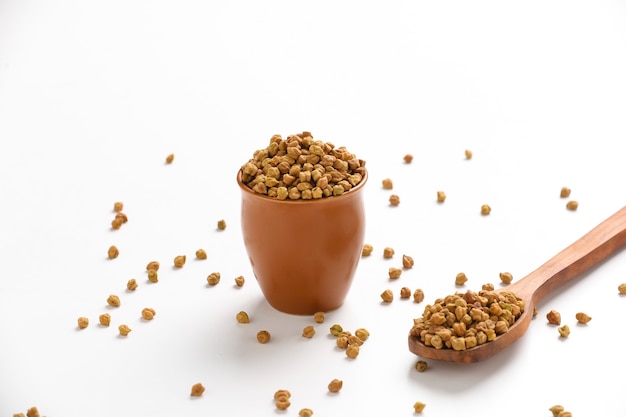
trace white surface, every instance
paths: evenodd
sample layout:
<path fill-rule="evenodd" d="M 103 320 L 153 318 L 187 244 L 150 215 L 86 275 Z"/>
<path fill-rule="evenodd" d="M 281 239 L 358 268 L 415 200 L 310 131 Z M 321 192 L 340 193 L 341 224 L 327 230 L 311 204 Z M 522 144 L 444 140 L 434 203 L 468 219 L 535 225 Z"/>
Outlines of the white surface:
<path fill-rule="evenodd" d="M 317 416 L 360 415 L 412 415 L 415 400 L 427 403 L 424 415 L 551 416 L 547 409 L 558 402 L 576 416 L 625 415 L 622 386 L 609 376 L 623 374 L 623 322 L 626 299 L 617 295 L 617 286 L 626 280 L 626 251 L 543 301 L 527 335 L 510 349 L 485 362 L 468 366 L 433 362 L 425 374 L 414 370 L 417 357 L 407 350 L 407 333 L 427 302 L 455 291 L 454 276 L 462 270 L 470 277 L 465 289 L 479 289 L 484 282 L 498 283 L 498 273 L 507 270 L 518 280 L 626 204 L 623 142 L 626 135 L 626 5 L 623 1 L 431 2 L 364 2 L 40 1 L 5 0 L 0 3 L 0 260 L 0 416 L 9 416 L 35 405 L 47 417 L 112 416 L 296 415 L 302 407 L 312 408 Z M 266 305 L 247 262 L 239 227 L 239 193 L 235 181 L 236 170 L 275 133 L 285 134 L 310 129 L 316 138 L 346 146 L 368 163 L 366 241 L 374 245 L 374 256 L 362 260 L 345 306 L 329 314 L 312 340 L 299 335 L 313 319 L 280 314 Z M 356 360 L 348 360 L 327 332 L 335 322 L 350 330 L 365 326 L 372 333 Z M 556 308 L 573 331 L 566 341 L 544 320 L 548 310 Z M 130 221 L 116 232 L 109 229 L 114 201 L 123 201 Z M 387 268 L 398 265 L 404 252 L 417 262 L 395 282 L 388 281 Z M 275 411 L 272 395 L 280 387 L 292 391 L 292 407 L 285 413 Z M 397 297 L 401 286 L 424 289 L 427 301 L 420 305 Z M 144 267 L 153 258 L 162 264 L 159 284 L 146 284 Z M 391 177 L 402 204 L 392 209 L 380 181 Z M 569 186 L 580 209 L 569 212 L 559 194 L 561 186 Z M 326 386 L 334 377 L 345 381 L 341 393 L 329 396 Z M 594 318 L 587 326 L 575 325 L 574 314 L 582 309 Z M 109 310 L 104 300 L 113 292 L 122 298 L 122 308 Z M 158 312 L 152 323 L 139 320 L 140 309 L 150 306 Z M 208 388 L 201 398 L 191 399 L 188 390 L 198 381 Z M 379 294 L 388 287 L 396 292 L 396 301 L 383 306 Z M 267 346 L 256 342 L 255 333 L 264 328 L 274 336 Z M 181 271 L 171 268 L 174 255 L 187 254 L 188 262 Z M 238 326 L 234 317 L 241 309 L 251 314 L 251 324 Z M 126 339 L 117 336 L 116 326 L 124 321 L 134 329 Z M 209 289 L 205 276 L 220 271 L 223 282 Z M 110 312 L 114 326 L 98 327 L 98 314 Z M 78 316 L 89 316 L 92 325 L 80 332 L 75 327 Z M 112 243 L 120 247 L 120 257 L 110 262 L 105 254 Z M 135 293 L 125 293 L 125 282 L 136 277 L 140 285 Z M 206 261 L 194 261 L 194 251 L 202 246 L 209 253 Z M 394 247 L 397 257 L 383 261 L 382 248 Z M 233 279 L 242 274 L 248 280 L 242 289 L 234 288 Z M 435 203 L 437 189 L 449 196 L 443 205 Z M 484 202 L 494 209 L 489 217 L 478 214 Z M 283 247 L 304 244 L 305 237 L 295 237 Z M 224 218 L 229 227 L 216 232 L 216 221 Z M 406 152 L 415 155 L 412 165 L 402 163 Z M 169 152 L 176 154 L 173 165 L 163 163 Z M 464 159 L 465 148 L 475 153 L 471 162 Z"/>

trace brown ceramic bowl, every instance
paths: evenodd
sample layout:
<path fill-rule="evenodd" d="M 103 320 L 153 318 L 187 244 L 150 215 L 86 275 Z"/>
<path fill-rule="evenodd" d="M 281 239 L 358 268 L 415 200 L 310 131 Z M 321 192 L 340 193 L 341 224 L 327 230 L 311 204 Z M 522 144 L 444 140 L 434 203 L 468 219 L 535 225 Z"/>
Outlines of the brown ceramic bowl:
<path fill-rule="evenodd" d="M 365 213 L 363 199 L 363 191 L 367 178 L 367 171 L 358 185 L 342 195 L 312 200 L 281 200 L 256 193 L 248 188 L 241 180 L 241 170 L 236 177 L 241 190 L 241 224 L 244 243 L 255 276 L 265 298 L 272 307 L 284 313 L 306 315 L 334 310 L 343 304 L 351 286 L 361 254 L 365 231 Z"/>

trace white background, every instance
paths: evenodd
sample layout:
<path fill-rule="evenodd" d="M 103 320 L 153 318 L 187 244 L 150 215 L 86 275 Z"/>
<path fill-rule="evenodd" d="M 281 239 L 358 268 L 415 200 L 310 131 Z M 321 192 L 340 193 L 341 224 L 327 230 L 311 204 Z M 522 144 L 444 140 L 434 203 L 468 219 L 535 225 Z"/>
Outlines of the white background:
<path fill-rule="evenodd" d="M 626 3 L 622 1 L 471 1 L 421 2 L 180 1 L 2 0 L 0 8 L 0 416 L 11 416 L 35 405 L 46 417 L 119 416 L 297 415 L 302 407 L 312 408 L 317 416 L 360 415 L 412 416 L 414 401 L 426 402 L 425 416 L 550 416 L 549 407 L 559 403 L 576 416 L 623 415 L 624 325 L 626 298 L 618 296 L 617 286 L 626 280 L 626 252 L 620 253 L 541 302 L 539 312 L 522 341 L 483 363 L 464 365 L 430 362 L 425 374 L 413 369 L 418 358 L 407 349 L 407 333 L 427 302 L 457 290 L 478 289 L 484 282 L 499 283 L 498 273 L 509 270 L 517 281 L 626 204 L 623 143 L 626 136 Z M 312 318 L 286 315 L 268 307 L 253 276 L 243 246 L 239 222 L 239 191 L 234 178 L 239 167 L 275 133 L 286 135 L 303 131 L 349 149 L 367 162 L 370 178 L 366 186 L 367 240 L 375 254 L 362 260 L 344 306 L 328 314 L 312 340 L 299 335 Z M 372 334 L 354 361 L 336 348 L 328 330 L 336 322 L 351 331 L 365 326 Z M 559 311 L 572 333 L 564 341 L 544 317 L 551 308 Z M 110 230 L 113 202 L 123 200 L 129 220 L 119 231 Z M 401 253 L 413 256 L 416 266 L 391 283 L 386 270 L 400 264 Z M 400 287 L 423 288 L 427 300 L 420 305 L 397 297 Z M 272 394 L 278 389 L 291 390 L 291 409 L 276 412 Z M 151 259 L 162 262 L 159 284 L 147 284 L 144 267 Z M 562 185 L 570 187 L 580 209 L 569 212 L 559 194 Z M 306 235 L 281 238 L 280 248 L 306 247 Z M 342 392 L 330 396 L 326 386 L 334 377 L 345 381 Z M 158 315 L 149 323 L 139 319 L 142 307 L 154 307 Z M 268 329 L 274 338 L 264 346 L 255 341 L 259 329 Z M 201 398 L 191 398 L 188 391 L 198 381 L 208 388 Z M 574 314 L 584 310 L 594 319 L 586 326 L 576 325 Z M 119 294 L 123 305 L 114 311 L 105 305 L 109 294 Z M 216 270 L 223 276 L 219 285 L 208 288 L 205 277 Z M 113 316 L 111 328 L 98 327 L 98 316 L 107 311 Z M 391 304 L 381 304 L 380 293 L 389 287 L 397 296 Z M 455 275 L 463 270 L 470 279 L 463 289 L 454 286 Z M 126 323 L 134 330 L 127 338 L 117 337 L 117 324 Z M 187 263 L 180 271 L 172 268 L 174 256 L 187 254 Z M 119 246 L 121 256 L 111 261 L 105 258 L 109 245 Z M 92 325 L 80 332 L 75 325 L 79 316 L 89 317 Z M 252 323 L 237 325 L 235 314 L 247 310 Z M 134 294 L 124 291 L 130 277 L 140 282 Z M 383 260 L 383 247 L 394 247 L 396 258 Z M 399 207 L 388 206 L 391 192 L 401 196 Z M 193 255 L 202 246 L 209 258 L 198 262 Z M 393 179 L 394 191 L 381 189 L 383 178 Z M 435 202 L 438 189 L 448 194 L 444 205 Z M 482 203 L 493 207 L 490 216 L 479 215 Z M 245 287 L 235 288 L 233 278 L 244 275 Z M 216 231 L 217 220 L 226 219 L 227 230 Z M 170 152 L 176 155 L 171 166 L 163 162 Z M 410 165 L 401 160 L 409 152 L 415 157 Z M 464 160 L 465 148 L 474 152 L 472 160 Z"/>

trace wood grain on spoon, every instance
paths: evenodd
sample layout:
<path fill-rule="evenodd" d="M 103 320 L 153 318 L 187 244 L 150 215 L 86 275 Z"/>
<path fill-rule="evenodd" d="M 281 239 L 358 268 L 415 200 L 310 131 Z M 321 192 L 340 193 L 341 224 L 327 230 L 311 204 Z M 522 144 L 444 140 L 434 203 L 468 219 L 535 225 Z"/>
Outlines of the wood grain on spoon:
<path fill-rule="evenodd" d="M 511 291 L 525 302 L 525 310 L 507 332 L 496 337 L 493 341 L 465 350 L 458 351 L 447 348 L 438 349 L 424 344 L 416 336 L 409 336 L 409 347 L 410 351 L 421 357 L 449 362 L 470 363 L 481 361 L 489 358 L 501 351 L 524 335 L 531 321 L 534 308 L 539 301 L 565 283 L 597 265 L 605 259 L 626 245 L 626 207 L 624 207 L 538 268 L 522 279 L 498 291 Z"/>

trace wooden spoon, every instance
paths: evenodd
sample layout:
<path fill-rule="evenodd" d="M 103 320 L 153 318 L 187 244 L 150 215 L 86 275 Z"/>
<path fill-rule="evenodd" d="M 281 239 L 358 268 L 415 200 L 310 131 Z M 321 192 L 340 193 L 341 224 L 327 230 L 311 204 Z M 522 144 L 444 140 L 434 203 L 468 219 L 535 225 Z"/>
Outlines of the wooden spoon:
<path fill-rule="evenodd" d="M 450 362 L 469 363 L 481 361 L 489 358 L 501 351 L 524 335 L 531 321 L 536 304 L 547 295 L 563 284 L 589 270 L 626 245 L 626 207 L 624 207 L 542 265 L 537 269 L 522 279 L 499 290 L 512 292 L 525 301 L 525 310 L 506 333 L 497 336 L 494 340 L 463 351 L 457 351 L 447 348 L 439 349 L 423 344 L 416 336 L 409 336 L 409 350 L 419 356 L 426 358 Z"/>

